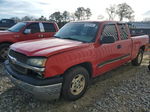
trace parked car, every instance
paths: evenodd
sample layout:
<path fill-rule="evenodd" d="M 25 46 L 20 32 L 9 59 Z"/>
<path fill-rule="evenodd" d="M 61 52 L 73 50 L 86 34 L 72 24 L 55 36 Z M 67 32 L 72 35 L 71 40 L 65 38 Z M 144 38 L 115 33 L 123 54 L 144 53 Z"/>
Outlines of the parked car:
<path fill-rule="evenodd" d="M 0 20 L 0 30 L 5 30 L 11 27 L 16 24 L 14 20 L 10 19 L 4 19 Z"/>
<path fill-rule="evenodd" d="M 30 21 L 28 22 L 20 22 L 10 28 L 6 31 L 0 31 L 0 59 L 4 59 L 3 60 L 7 58 L 7 53 L 10 45 L 16 42 L 20 42 L 21 41 L 37 39 L 46 38 L 52 37 L 59 29 L 56 23 L 50 22 L 34 22 L 36 21 L 30 22 Z"/>
<path fill-rule="evenodd" d="M 127 25 L 124 23 L 109 21 L 105 21 L 101 22 L 97 21 L 87 21 L 85 22 L 72 22 L 67 24 L 58 31 L 53 38 L 20 42 L 12 45 L 8 55 L 9 59 L 5 62 L 5 66 L 8 76 L 14 84 L 22 89 L 31 93 L 38 98 L 46 99 L 52 99 L 62 97 L 68 100 L 76 100 L 83 96 L 86 91 L 88 86 L 91 79 L 120 66 L 125 63 L 132 61 L 132 65 L 139 66 L 141 63 L 143 58 L 143 54 L 145 46 L 148 42 L 148 36 L 146 35 L 134 37 L 134 38 L 130 37 L 130 33 Z"/>

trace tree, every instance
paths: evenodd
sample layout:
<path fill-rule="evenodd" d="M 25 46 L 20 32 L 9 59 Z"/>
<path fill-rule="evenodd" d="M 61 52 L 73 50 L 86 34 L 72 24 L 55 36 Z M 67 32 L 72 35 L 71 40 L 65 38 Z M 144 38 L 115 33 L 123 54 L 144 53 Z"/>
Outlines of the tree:
<path fill-rule="evenodd" d="M 114 19 L 116 15 L 116 6 L 114 5 L 112 5 L 108 8 L 106 8 L 106 11 L 109 17 L 109 20 L 114 20 Z"/>
<path fill-rule="evenodd" d="M 134 13 L 133 9 L 126 3 L 122 3 L 122 4 L 117 5 L 117 9 L 116 13 L 118 16 L 120 21 L 121 21 L 125 18 L 129 20 L 132 20 L 134 17 L 133 13 Z"/>
<path fill-rule="evenodd" d="M 75 16 L 76 16 L 78 20 L 84 20 L 85 18 L 85 11 L 84 7 L 80 7 L 76 9 L 78 10 L 75 11 Z"/>
<path fill-rule="evenodd" d="M 20 20 L 23 21 L 34 21 L 36 19 L 34 17 L 30 16 L 25 16 Z"/>
<path fill-rule="evenodd" d="M 92 14 L 90 8 L 85 9 L 84 7 L 78 7 L 74 14 L 76 16 L 77 20 L 82 20 L 89 19 Z"/>
<path fill-rule="evenodd" d="M 17 17 L 11 17 L 10 19 L 14 20 L 16 23 L 21 21 L 21 19 Z"/>
<path fill-rule="evenodd" d="M 70 21 L 70 13 L 68 11 L 64 11 L 62 15 L 64 21 L 66 22 Z"/>
<path fill-rule="evenodd" d="M 62 22 L 63 17 L 61 13 L 59 11 L 57 12 L 53 12 L 55 13 L 51 14 L 49 18 L 51 19 L 49 20 L 55 20 L 58 24 L 58 22 Z"/>
<path fill-rule="evenodd" d="M 70 16 L 70 21 L 75 21 L 76 19 L 75 13 L 71 13 Z"/>
<path fill-rule="evenodd" d="M 90 8 L 86 8 L 88 9 L 85 9 L 85 15 L 87 20 L 90 19 L 90 18 L 92 14 Z"/>
<path fill-rule="evenodd" d="M 42 16 L 38 19 L 36 20 L 41 21 L 46 21 L 47 20 L 46 17 Z"/>

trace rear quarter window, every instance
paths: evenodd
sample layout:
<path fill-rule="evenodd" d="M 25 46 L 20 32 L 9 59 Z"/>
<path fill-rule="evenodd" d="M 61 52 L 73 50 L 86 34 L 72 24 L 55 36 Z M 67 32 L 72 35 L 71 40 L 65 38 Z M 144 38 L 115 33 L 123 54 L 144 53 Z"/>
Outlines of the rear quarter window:
<path fill-rule="evenodd" d="M 56 32 L 56 31 L 55 27 L 53 23 L 43 23 L 43 25 L 46 33 L 47 32 Z"/>
<path fill-rule="evenodd" d="M 128 35 L 129 37 L 128 32 L 126 25 L 124 24 L 118 24 L 118 26 L 120 33 L 121 40 L 125 40 L 128 39 Z"/>
<path fill-rule="evenodd" d="M 113 36 L 117 42 L 118 39 L 119 41 L 118 34 L 115 24 L 107 24 L 109 25 L 105 25 L 103 30 L 101 39 L 108 36 Z"/>

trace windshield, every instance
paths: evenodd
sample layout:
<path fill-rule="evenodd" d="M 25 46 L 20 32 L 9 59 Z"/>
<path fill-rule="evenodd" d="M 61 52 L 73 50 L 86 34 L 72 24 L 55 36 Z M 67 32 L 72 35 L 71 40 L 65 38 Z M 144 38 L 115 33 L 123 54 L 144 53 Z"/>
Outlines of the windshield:
<path fill-rule="evenodd" d="M 99 23 L 93 22 L 76 22 L 72 23 L 69 23 L 67 24 L 63 27 L 56 33 L 55 37 L 59 38 L 66 39 L 74 40 L 84 42 L 91 42 L 95 41 L 96 35 L 98 28 Z"/>
<path fill-rule="evenodd" d="M 18 23 L 7 30 L 13 32 L 18 32 L 25 26 L 26 26 L 27 23 L 21 22 L 19 23 Z"/>

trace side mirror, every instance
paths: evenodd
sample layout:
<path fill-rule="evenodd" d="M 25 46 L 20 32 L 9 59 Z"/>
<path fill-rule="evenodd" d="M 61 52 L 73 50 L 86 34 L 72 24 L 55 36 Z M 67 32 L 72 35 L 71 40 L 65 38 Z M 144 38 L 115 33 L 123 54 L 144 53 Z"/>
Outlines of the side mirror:
<path fill-rule="evenodd" d="M 106 36 L 102 38 L 101 42 L 102 44 L 113 43 L 115 42 L 115 38 L 112 36 Z"/>
<path fill-rule="evenodd" d="M 31 29 L 25 29 L 24 32 L 24 34 L 30 34 L 31 33 Z"/>

